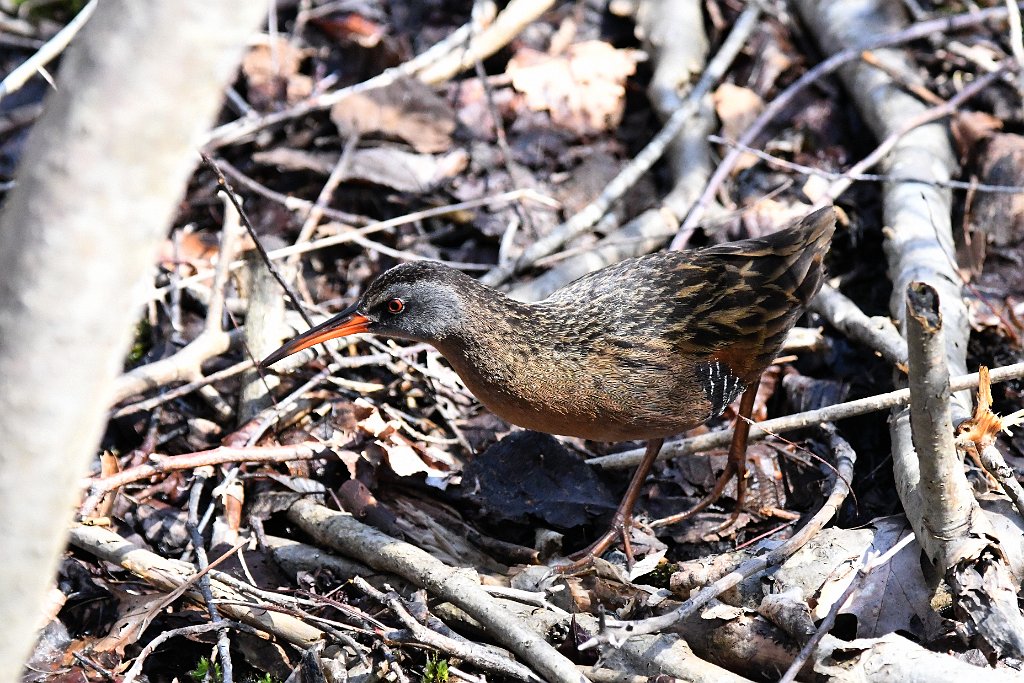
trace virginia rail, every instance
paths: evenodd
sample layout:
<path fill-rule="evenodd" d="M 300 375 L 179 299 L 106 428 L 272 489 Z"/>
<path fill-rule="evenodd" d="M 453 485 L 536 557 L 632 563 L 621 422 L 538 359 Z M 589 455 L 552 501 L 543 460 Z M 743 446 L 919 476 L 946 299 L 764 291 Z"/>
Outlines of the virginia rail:
<path fill-rule="evenodd" d="M 770 235 L 683 252 L 664 252 L 625 260 L 573 281 L 539 303 L 518 302 L 441 263 L 422 261 L 400 264 L 377 277 L 355 304 L 287 343 L 260 363 L 265 367 L 293 353 L 334 338 L 363 332 L 430 343 L 447 359 L 474 395 L 491 411 L 511 423 L 532 430 L 599 441 L 647 440 L 647 449 L 608 532 L 583 553 L 578 565 L 601 553 L 621 534 L 629 557 L 628 532 L 635 500 L 666 436 L 679 434 L 721 414 L 736 397 L 743 393 L 727 469 L 710 495 L 690 512 L 695 512 L 715 500 L 731 477 L 738 474 L 742 494 L 747 424 L 762 371 L 775 359 L 788 332 L 821 285 L 823 257 L 835 227 L 834 211 L 825 207 Z"/>

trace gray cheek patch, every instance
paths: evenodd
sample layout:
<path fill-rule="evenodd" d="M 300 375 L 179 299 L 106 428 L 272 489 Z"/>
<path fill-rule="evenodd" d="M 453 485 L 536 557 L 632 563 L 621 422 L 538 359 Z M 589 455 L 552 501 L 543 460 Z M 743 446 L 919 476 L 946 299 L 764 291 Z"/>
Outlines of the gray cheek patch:
<path fill-rule="evenodd" d="M 711 413 L 708 419 L 720 415 L 725 409 L 745 388 L 743 384 L 727 365 L 717 360 L 700 362 L 696 367 L 696 374 L 701 387 L 711 405 Z"/>

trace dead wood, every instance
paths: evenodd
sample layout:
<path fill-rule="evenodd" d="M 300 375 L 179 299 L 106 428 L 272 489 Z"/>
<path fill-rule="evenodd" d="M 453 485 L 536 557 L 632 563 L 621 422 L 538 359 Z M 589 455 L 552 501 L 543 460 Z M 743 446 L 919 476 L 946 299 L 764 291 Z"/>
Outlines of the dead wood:
<path fill-rule="evenodd" d="M 333 511 L 307 500 L 300 500 L 289 509 L 289 518 L 319 541 L 376 569 L 397 574 L 437 596 L 459 606 L 485 627 L 491 636 L 514 652 L 547 680 L 576 683 L 585 679 L 568 660 L 541 638 L 528 630 L 513 616 L 503 609 L 483 591 L 470 572 L 447 566 L 415 546 L 403 543 L 357 521 L 349 515 Z"/>
<path fill-rule="evenodd" d="M 197 578 L 195 568 L 188 563 L 164 558 L 134 545 L 110 531 L 96 526 L 76 525 L 71 529 L 70 542 L 73 546 L 90 553 L 103 560 L 120 566 L 157 588 L 168 592 L 181 594 L 197 604 L 203 604 L 203 597 L 193 585 Z M 326 637 L 325 633 L 292 616 L 269 610 L 259 604 L 254 604 L 248 596 L 216 580 L 211 580 L 211 588 L 219 601 L 227 601 L 219 607 L 226 616 L 259 629 L 300 647 L 307 647 Z"/>
<path fill-rule="evenodd" d="M 1008 655 L 1020 659 L 1024 654 L 1024 617 L 1017 605 L 1016 590 L 1021 577 L 1014 578 L 1008 568 L 996 534 L 975 500 L 964 473 L 962 461 L 956 448 L 950 411 L 950 394 L 945 359 L 946 347 L 937 292 L 922 283 L 914 283 L 907 290 L 907 337 L 910 354 L 911 428 L 913 449 L 896 453 L 897 479 L 905 509 L 925 553 L 953 590 L 959 615 L 968 626 L 970 637 L 979 641 L 983 649 L 1000 658 Z M 908 462 L 916 455 L 917 463 Z"/>
<path fill-rule="evenodd" d="M 901 389 L 892 392 L 841 403 L 815 410 L 766 420 L 752 425 L 749 437 L 750 441 L 766 438 L 773 434 L 779 434 L 809 427 L 821 422 L 836 422 L 850 417 L 907 405 L 911 399 L 910 389 Z M 667 442 L 659 455 L 659 460 L 696 453 L 728 445 L 732 432 L 727 429 L 677 441 Z M 643 454 L 643 449 L 636 449 L 614 454 L 587 459 L 588 463 L 610 468 L 632 466 L 639 462 Z M 997 382 L 1024 377 L 1024 362 L 991 370 L 992 381 Z M 950 379 L 950 390 L 954 392 L 977 387 L 979 383 L 979 373 L 970 373 Z"/>

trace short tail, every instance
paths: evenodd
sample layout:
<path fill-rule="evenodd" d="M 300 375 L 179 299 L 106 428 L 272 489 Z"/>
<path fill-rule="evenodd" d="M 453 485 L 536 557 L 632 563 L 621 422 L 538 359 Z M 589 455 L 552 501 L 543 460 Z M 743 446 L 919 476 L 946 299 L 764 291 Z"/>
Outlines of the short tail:
<path fill-rule="evenodd" d="M 728 362 L 734 373 L 745 382 L 753 381 L 773 359 L 782 345 L 789 330 L 820 288 L 824 275 L 823 260 L 835 228 L 835 214 L 832 208 L 825 208 L 807 215 L 786 228 L 763 237 L 713 246 L 699 251 L 705 272 L 716 272 L 717 279 L 715 287 L 722 295 L 692 307 L 686 321 L 696 347 L 718 348 L 717 357 Z"/>
<path fill-rule="evenodd" d="M 828 251 L 835 228 L 836 217 L 833 207 L 825 207 L 809 214 L 788 227 L 762 238 L 782 260 L 780 267 L 779 280 L 790 280 L 791 285 L 787 288 L 805 307 L 818 291 L 824 276 L 823 261 L 825 253 Z"/>

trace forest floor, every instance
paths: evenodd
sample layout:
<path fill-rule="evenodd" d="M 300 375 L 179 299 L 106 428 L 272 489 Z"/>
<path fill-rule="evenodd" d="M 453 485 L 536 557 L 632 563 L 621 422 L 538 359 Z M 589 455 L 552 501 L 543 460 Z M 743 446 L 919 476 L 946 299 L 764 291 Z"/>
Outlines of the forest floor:
<path fill-rule="evenodd" d="M 1024 527 L 1012 482 L 1024 478 L 1024 439 L 998 430 L 957 440 L 958 480 L 984 512 L 986 546 L 958 554 L 922 536 L 933 492 L 915 479 L 896 433 L 906 398 L 892 397 L 917 371 L 903 294 L 911 280 L 935 286 L 950 344 L 949 375 L 992 367 L 995 415 L 1020 409 L 1024 287 L 1024 154 L 1020 25 L 1002 2 L 814 2 L 514 0 L 506 5 L 369 1 L 277 3 L 271 30 L 254 37 L 155 265 L 152 292 L 110 410 L 110 418 L 58 581 L 59 593 L 25 680 L 59 680 L 348 680 L 778 680 L 790 667 L 799 680 L 870 680 L 880 668 L 925 680 L 1013 680 L 1024 660 L 1021 642 L 985 626 L 1007 584 L 1014 596 L 1024 577 Z M 828 284 L 762 380 L 752 419 L 770 424 L 747 449 L 748 493 L 737 515 L 734 483 L 715 504 L 682 523 L 660 521 L 701 501 L 723 471 L 736 408 L 669 443 L 643 488 L 630 534 L 634 563 L 616 547 L 586 570 L 565 574 L 552 569 L 605 530 L 644 444 L 591 442 L 521 431 L 482 408 L 442 357 L 429 346 L 358 335 L 296 355 L 266 371 L 255 364 L 285 340 L 355 302 L 375 277 L 400 262 L 437 259 L 530 302 L 587 272 L 641 253 L 762 236 L 827 204 L 837 208 L 838 226 L 826 263 Z M 11 186 L 25 137 L 49 88 L 38 76 L 0 101 L 0 185 Z M 52 14 L 11 17 L 12 39 L 0 44 L 0 73 L 26 60 L 64 23 Z M 974 413 L 962 392 L 952 398 L 954 422 Z M 969 593 L 962 579 L 967 563 L 985 579 Z M 983 560 L 1010 577 L 1001 584 L 976 566 Z M 227 186 L 241 199 L 242 219 L 224 194 Z M 978 453 L 1005 459 L 985 472 Z"/>

